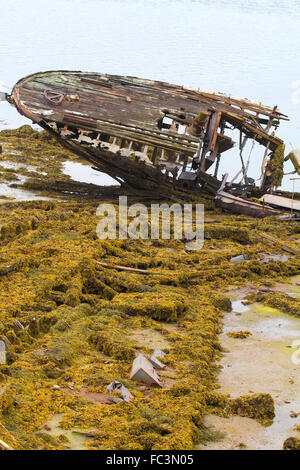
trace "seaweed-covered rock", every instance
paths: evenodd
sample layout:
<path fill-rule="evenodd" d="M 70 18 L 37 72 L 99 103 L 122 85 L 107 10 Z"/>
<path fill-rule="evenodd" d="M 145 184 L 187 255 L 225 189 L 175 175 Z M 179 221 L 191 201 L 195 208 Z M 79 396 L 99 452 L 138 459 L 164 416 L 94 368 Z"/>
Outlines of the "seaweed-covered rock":
<path fill-rule="evenodd" d="M 214 306 L 226 312 L 231 312 L 232 310 L 232 303 L 229 297 L 227 297 L 221 294 L 215 294 L 212 298 L 212 302 Z"/>
<path fill-rule="evenodd" d="M 244 417 L 248 417 L 256 420 L 264 424 L 271 424 L 271 423 L 275 416 L 275 412 L 274 401 L 270 394 L 254 394 L 252 395 L 245 395 L 240 397 L 236 399 L 230 400 L 229 407 L 231 413 Z"/>
<path fill-rule="evenodd" d="M 214 226 L 210 226 L 209 229 L 205 230 L 205 239 L 226 239 L 238 242 L 244 244 L 250 242 L 250 238 L 249 229 L 241 227 L 236 227 L 228 225 L 219 224 Z"/>
<path fill-rule="evenodd" d="M 252 333 L 248 331 L 234 331 L 227 333 L 228 336 L 237 339 L 245 339 L 252 335 Z"/>

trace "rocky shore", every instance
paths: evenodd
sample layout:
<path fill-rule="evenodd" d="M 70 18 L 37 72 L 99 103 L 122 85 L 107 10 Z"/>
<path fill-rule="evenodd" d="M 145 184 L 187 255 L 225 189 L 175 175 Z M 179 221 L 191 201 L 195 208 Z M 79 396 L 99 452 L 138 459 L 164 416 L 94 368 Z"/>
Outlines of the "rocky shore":
<path fill-rule="evenodd" d="M 206 427 L 204 417 L 211 414 L 225 419 L 235 415 L 251 418 L 266 426 L 271 425 L 276 415 L 276 400 L 262 385 L 261 390 L 232 397 L 219 388 L 218 378 L 225 351 L 220 339 L 224 318 L 232 309 L 231 290 L 252 286 L 244 298 L 248 302 L 274 309 L 300 319 L 300 298 L 277 288 L 277 283 L 283 283 L 300 274 L 299 222 L 279 222 L 272 217 L 261 220 L 221 213 L 208 195 L 198 200 L 205 204 L 205 242 L 202 250 L 187 252 L 184 240 L 99 240 L 96 234 L 98 204 L 103 201 L 115 204 L 117 210 L 118 196 L 126 193 L 122 187 L 103 186 L 75 181 L 63 172 L 63 164 L 68 160 L 80 161 L 62 148 L 44 132 L 38 132 L 26 125 L 17 130 L 0 132 L 0 224 L 1 249 L 0 270 L 0 341 L 5 344 L 6 360 L 0 367 L 0 440 L 15 449 L 57 449 L 74 448 L 158 450 L 203 448 L 208 442 L 221 440 L 220 431 Z M 167 367 L 160 372 L 162 387 L 146 386 L 129 378 L 132 362 L 139 352 L 149 357 L 157 347 L 165 353 L 163 360 Z M 133 401 L 111 404 L 106 387 L 113 381 L 121 382 L 132 394 Z M 150 204 L 151 200 L 132 193 L 128 195 L 130 201 Z M 242 337 L 231 335 L 230 341 L 251 341 L 251 336 L 241 329 Z M 286 257 L 261 262 L 264 256 L 277 254 Z M 249 259 L 235 264 L 230 259 L 243 254 Z M 127 266 L 133 271 L 123 271 L 113 266 Z M 35 196 L 26 201 L 26 192 Z M 12 197 L 22 191 L 23 198 Z M 4 188 L 10 188 L 9 197 Z M 146 270 L 146 274 L 134 270 Z"/>

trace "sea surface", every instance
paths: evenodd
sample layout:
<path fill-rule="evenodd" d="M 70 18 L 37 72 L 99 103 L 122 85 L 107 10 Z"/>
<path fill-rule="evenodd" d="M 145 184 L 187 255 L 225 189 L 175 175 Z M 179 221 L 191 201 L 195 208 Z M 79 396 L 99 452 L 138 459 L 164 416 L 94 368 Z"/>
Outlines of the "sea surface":
<path fill-rule="evenodd" d="M 263 102 L 268 105 L 278 105 L 280 110 L 290 116 L 290 122 L 282 124 L 277 134 L 286 141 L 287 152 L 292 148 L 300 148 L 300 33 L 300 0 L 179 0 L 53 0 L 49 2 L 38 0 L 0 0 L 0 88 L 9 90 L 19 79 L 34 72 L 58 69 L 92 71 L 124 75 L 131 75 L 222 92 Z M 29 121 L 18 114 L 14 108 L 2 102 L 0 106 L 0 129 L 16 127 Z M 236 149 L 223 155 L 220 173 L 229 172 L 233 177 L 240 168 L 238 153 Z M 257 143 L 251 157 L 249 175 L 259 179 L 263 150 Z M 284 178 L 284 187 L 291 190 L 290 174 Z M 250 144 L 244 153 L 247 160 L 251 148 Z M 300 181 L 296 181 L 295 189 L 300 191 Z M 292 167 L 287 163 L 286 171 L 292 171 Z"/>

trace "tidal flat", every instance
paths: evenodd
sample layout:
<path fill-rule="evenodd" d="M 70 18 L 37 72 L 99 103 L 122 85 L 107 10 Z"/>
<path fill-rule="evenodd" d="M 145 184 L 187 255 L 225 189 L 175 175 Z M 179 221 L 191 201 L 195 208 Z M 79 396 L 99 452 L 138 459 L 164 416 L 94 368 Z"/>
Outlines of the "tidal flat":
<path fill-rule="evenodd" d="M 212 196 L 203 195 L 196 200 L 205 205 L 205 244 L 200 251 L 186 251 L 185 240 L 99 240 L 96 234 L 98 218 L 95 211 L 101 201 L 110 202 L 118 209 L 118 195 L 127 194 L 130 201 L 150 204 L 152 199 L 117 186 L 102 186 L 74 179 L 64 171 L 69 161 L 89 167 L 59 145 L 47 134 L 22 125 L 18 130 L 0 132 L 0 227 L 1 244 L 0 267 L 0 339 L 6 343 L 6 364 L 0 365 L 0 439 L 15 449 L 68 449 L 78 445 L 82 448 L 119 450 L 156 450 L 222 448 L 222 441 L 231 431 L 226 424 L 212 427 L 206 416 L 216 416 L 228 423 L 234 418 L 246 419 L 266 429 L 276 420 L 276 413 L 284 396 L 285 378 L 295 380 L 296 366 L 288 357 L 289 352 L 279 345 L 275 352 L 278 363 L 291 368 L 291 374 L 278 372 L 278 393 L 268 386 L 265 367 L 252 367 L 251 387 L 243 387 L 243 376 L 238 369 L 224 371 L 228 357 L 237 365 L 238 349 L 251 361 L 252 353 L 260 361 L 257 336 L 263 329 L 262 350 L 266 351 L 268 342 L 280 341 L 273 333 L 279 334 L 273 318 L 259 318 L 257 308 L 272 309 L 292 322 L 300 319 L 299 279 L 300 269 L 299 222 L 279 222 L 273 218 L 260 219 L 226 214 L 215 208 Z M 161 374 L 163 384 L 162 388 L 148 387 L 129 379 L 131 364 L 138 352 L 149 356 L 157 346 L 164 351 L 167 368 Z M 107 403 L 107 385 L 113 381 L 123 382 L 135 399 L 131 402 Z M 294 419 L 295 429 L 292 434 L 283 422 L 280 433 L 281 442 L 273 442 L 271 432 L 266 448 L 282 447 L 283 441 L 291 436 L 299 438 L 300 417 Z M 287 261 L 258 262 L 262 254 L 287 254 Z M 98 262 L 150 271 L 148 275 L 105 267 Z M 240 311 L 231 303 L 238 300 L 248 303 L 255 309 L 253 318 L 247 309 Z M 247 330 L 253 334 L 243 339 L 228 337 L 227 332 Z M 246 254 L 250 261 L 232 264 L 231 257 Z M 271 235 L 278 243 L 262 238 L 263 233 Z M 245 443 L 241 436 L 234 444 L 235 448 Z M 265 315 L 273 315 L 274 311 L 264 310 Z M 73 430 L 78 440 L 70 438 Z"/>

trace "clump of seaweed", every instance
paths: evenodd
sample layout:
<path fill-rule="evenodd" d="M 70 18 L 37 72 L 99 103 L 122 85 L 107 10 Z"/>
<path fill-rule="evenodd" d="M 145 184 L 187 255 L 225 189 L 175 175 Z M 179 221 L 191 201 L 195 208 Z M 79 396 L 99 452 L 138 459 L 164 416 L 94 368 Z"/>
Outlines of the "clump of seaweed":
<path fill-rule="evenodd" d="M 251 295 L 247 297 L 249 301 L 254 302 L 260 302 L 269 307 L 274 308 L 288 314 L 298 317 L 300 317 L 300 300 L 292 297 L 286 294 L 278 292 L 272 292 L 268 293 L 260 293 Z"/>
<path fill-rule="evenodd" d="M 283 446 L 283 450 L 300 450 L 300 439 L 295 437 L 288 437 L 284 442 Z"/>
<path fill-rule="evenodd" d="M 214 294 L 212 297 L 212 301 L 214 306 L 226 312 L 231 312 L 232 310 L 232 303 L 229 297 L 226 296 L 221 294 Z"/>
<path fill-rule="evenodd" d="M 252 335 L 252 333 L 248 331 L 233 331 L 226 334 L 229 336 L 235 339 L 245 339 Z"/>
<path fill-rule="evenodd" d="M 111 337 L 110 333 L 105 334 L 104 332 L 102 333 L 96 333 L 92 334 L 89 338 L 90 343 L 91 343 L 101 352 L 106 355 L 115 358 L 113 359 L 128 360 L 133 360 L 135 356 L 136 352 L 135 348 L 129 345 L 123 341 L 119 340 L 115 337 Z"/>
<path fill-rule="evenodd" d="M 113 306 L 130 315 L 145 315 L 158 320 L 173 322 L 177 320 L 181 314 L 185 311 L 186 307 L 183 295 L 175 293 L 160 293 L 144 292 L 146 293 L 120 294 L 113 298 Z"/>
<path fill-rule="evenodd" d="M 278 187 L 281 185 L 284 172 L 283 168 L 284 164 L 285 145 L 283 144 L 279 146 L 278 146 L 271 160 L 270 165 L 272 169 L 271 180 L 273 186 Z"/>

